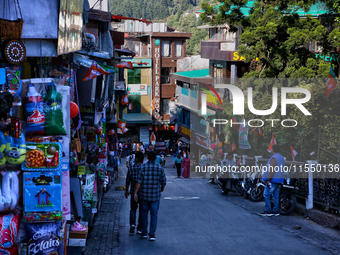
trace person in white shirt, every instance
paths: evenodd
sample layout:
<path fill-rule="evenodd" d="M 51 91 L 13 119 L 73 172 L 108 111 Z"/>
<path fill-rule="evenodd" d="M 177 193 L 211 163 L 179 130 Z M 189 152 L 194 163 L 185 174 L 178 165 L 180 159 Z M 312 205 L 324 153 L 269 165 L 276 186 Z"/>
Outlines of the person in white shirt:
<path fill-rule="evenodd" d="M 135 163 L 135 153 L 133 152 L 132 154 L 127 157 L 126 162 L 126 167 L 128 168 L 134 165 Z"/>
<path fill-rule="evenodd" d="M 140 148 L 141 151 L 144 155 L 145 153 L 145 149 L 143 143 L 141 143 Z"/>
<path fill-rule="evenodd" d="M 132 149 L 133 152 L 136 152 L 136 144 L 137 143 L 133 142 Z"/>

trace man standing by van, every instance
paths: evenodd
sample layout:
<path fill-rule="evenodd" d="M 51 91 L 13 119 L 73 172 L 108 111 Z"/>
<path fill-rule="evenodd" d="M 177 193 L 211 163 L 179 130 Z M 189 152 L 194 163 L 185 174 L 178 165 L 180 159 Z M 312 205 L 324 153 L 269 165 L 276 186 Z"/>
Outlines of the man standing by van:
<path fill-rule="evenodd" d="M 281 215 L 278 212 L 279 201 L 280 185 L 284 183 L 284 171 L 285 161 L 283 156 L 279 153 L 281 148 L 276 144 L 272 146 L 272 156 L 267 163 L 265 172 L 263 174 L 263 179 L 266 183 L 265 191 L 264 192 L 265 204 L 266 204 L 264 212 L 259 215 L 263 216 L 277 216 Z M 271 208 L 271 198 L 272 194 L 274 199 L 274 207 L 272 212 Z"/>

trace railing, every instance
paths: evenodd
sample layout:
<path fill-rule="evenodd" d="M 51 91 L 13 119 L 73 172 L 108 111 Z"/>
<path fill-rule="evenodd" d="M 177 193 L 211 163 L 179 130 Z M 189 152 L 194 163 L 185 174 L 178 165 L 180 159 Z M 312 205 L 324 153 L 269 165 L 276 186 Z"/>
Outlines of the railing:
<path fill-rule="evenodd" d="M 338 165 L 333 166 L 333 172 L 330 165 L 319 164 L 315 161 L 298 162 L 294 161 L 286 161 L 284 165 L 291 170 L 284 174 L 286 181 L 297 188 L 294 192 L 296 196 L 306 200 L 306 209 L 312 209 L 316 205 L 322 206 L 329 211 L 331 210 L 339 212 L 340 210 L 340 166 Z M 242 166 L 257 166 L 257 171 L 261 174 L 262 172 L 260 168 L 265 166 L 269 159 L 260 157 L 248 157 L 245 155 L 240 156 L 234 153 L 234 161 L 237 162 L 241 159 Z M 241 178 L 249 177 L 251 173 L 245 172 Z"/>

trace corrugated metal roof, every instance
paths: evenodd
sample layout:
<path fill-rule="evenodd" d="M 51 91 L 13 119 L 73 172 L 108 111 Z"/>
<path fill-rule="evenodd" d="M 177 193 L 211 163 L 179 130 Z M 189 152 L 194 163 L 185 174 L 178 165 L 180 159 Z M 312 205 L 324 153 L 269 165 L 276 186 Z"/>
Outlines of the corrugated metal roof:
<path fill-rule="evenodd" d="M 311 6 L 310 10 L 307 12 L 306 12 L 301 8 L 295 11 L 287 12 L 287 14 L 297 13 L 300 17 L 303 17 L 307 15 L 311 15 L 315 17 L 321 15 L 329 13 L 330 11 L 327 6 L 323 3 L 320 3 L 320 2 Z M 254 6 L 254 1 L 248 1 L 246 5 L 245 6 L 240 8 L 240 10 L 243 14 L 244 16 L 248 16 L 250 15 L 250 11 Z M 225 13 L 227 14 L 231 13 L 231 10 L 237 7 L 234 5 L 233 5 L 229 8 L 232 9 L 228 12 Z M 199 12 L 203 13 L 204 11 L 205 10 L 201 10 L 197 12 Z M 216 9 L 217 8 L 221 5 L 216 5 Z"/>

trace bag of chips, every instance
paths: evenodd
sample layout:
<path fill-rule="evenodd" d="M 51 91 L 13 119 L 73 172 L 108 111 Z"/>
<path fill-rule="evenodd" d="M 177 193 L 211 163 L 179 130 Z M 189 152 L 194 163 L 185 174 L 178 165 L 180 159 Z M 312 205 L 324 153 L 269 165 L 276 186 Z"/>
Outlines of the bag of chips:
<path fill-rule="evenodd" d="M 19 229 L 20 215 L 8 214 L 4 215 L 0 215 L 0 232 L 1 233 L 0 240 L 0 254 L 5 254 L 12 255 L 17 254 L 17 248 L 15 243 L 17 238 Z"/>
<path fill-rule="evenodd" d="M 35 223 L 33 224 L 25 223 L 26 234 L 28 242 L 27 243 L 27 250 L 28 254 L 33 255 L 46 255 L 51 254 L 55 255 L 64 254 L 64 246 L 63 241 L 62 230 L 63 226 L 61 220 L 53 223 Z"/>

